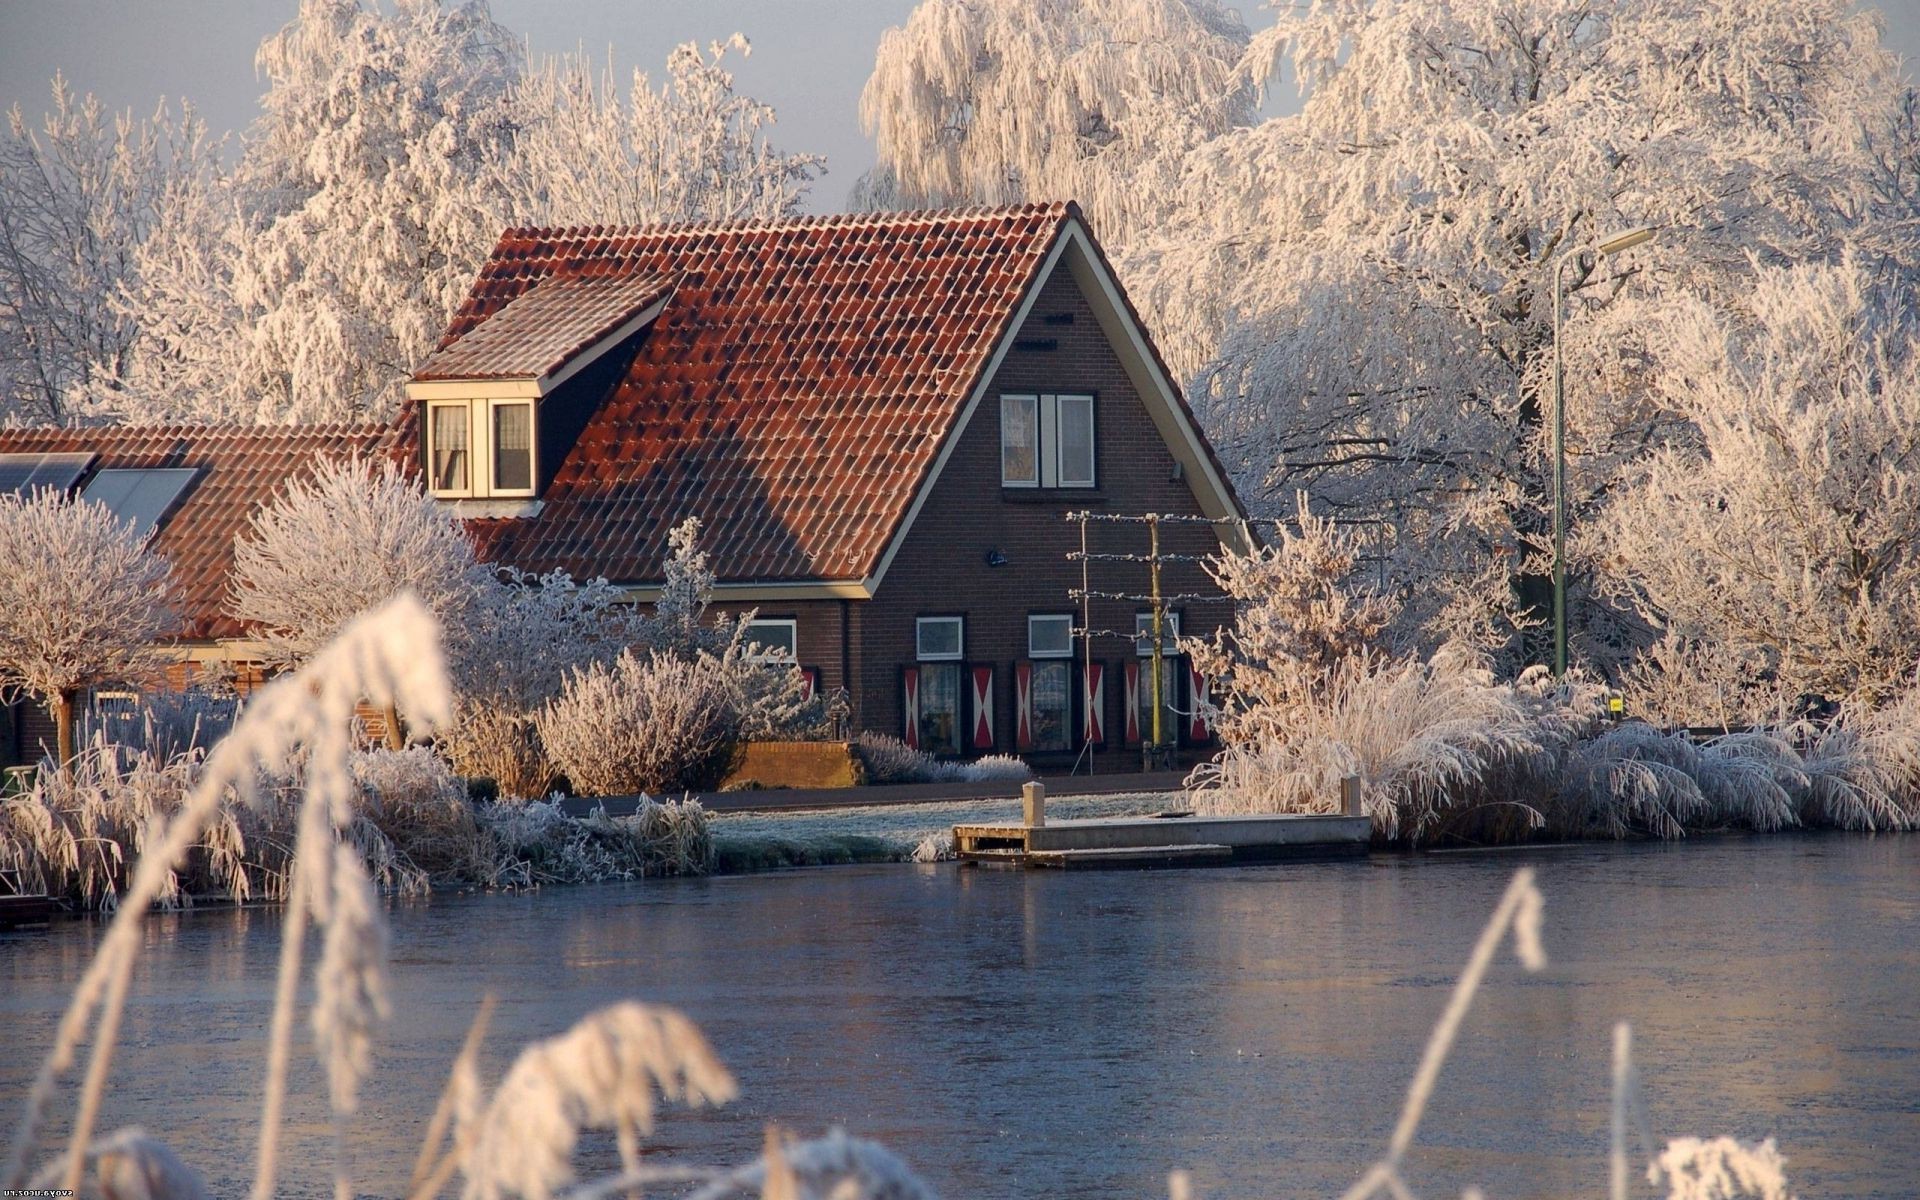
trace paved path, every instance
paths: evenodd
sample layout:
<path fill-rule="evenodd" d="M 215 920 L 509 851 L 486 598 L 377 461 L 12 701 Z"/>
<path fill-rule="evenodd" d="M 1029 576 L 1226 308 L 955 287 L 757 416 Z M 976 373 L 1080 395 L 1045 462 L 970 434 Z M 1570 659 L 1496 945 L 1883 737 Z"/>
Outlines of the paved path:
<path fill-rule="evenodd" d="M 1018 797 L 1020 785 L 1004 781 L 888 785 L 827 789 L 772 789 L 694 794 L 712 812 L 800 811 L 837 808 L 950 802 L 958 800 Z M 1092 776 L 1042 776 L 1050 797 L 1101 795 L 1142 792 L 1167 792 L 1179 790 L 1185 771 L 1116 773 Z M 604 800 L 572 796 L 562 802 L 563 811 L 581 817 L 603 802 L 611 816 L 632 814 L 638 803 L 633 797 L 611 797 Z"/>

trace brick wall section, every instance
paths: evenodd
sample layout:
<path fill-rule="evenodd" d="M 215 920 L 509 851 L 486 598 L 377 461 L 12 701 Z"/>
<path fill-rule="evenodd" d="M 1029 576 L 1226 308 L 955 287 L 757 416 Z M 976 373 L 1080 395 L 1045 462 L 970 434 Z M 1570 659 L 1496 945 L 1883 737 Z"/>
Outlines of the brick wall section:
<path fill-rule="evenodd" d="M 1063 266 L 1050 277 L 1018 338 L 1055 340 L 1056 350 L 1010 350 L 873 601 L 864 603 L 856 718 L 863 727 L 899 735 L 902 722 L 900 667 L 914 661 L 916 616 L 964 614 L 968 662 L 995 666 L 995 731 L 999 750 L 1014 751 L 1013 662 L 1027 656 L 1028 613 L 1074 611 L 1067 591 L 1080 585 L 1080 567 L 1065 556 L 1078 547 L 1078 526 L 1064 519 L 1068 510 L 1201 515 L 1187 481 L 1172 479 L 1175 461 L 1070 273 Z M 1097 489 L 1003 490 L 1000 484 L 1000 393 L 1093 393 L 1095 397 Z M 1094 642 L 1094 658 L 1107 662 L 1106 715 L 1109 748 L 1100 765 L 1138 767 L 1138 751 L 1120 749 L 1125 709 L 1117 664 L 1134 654 L 1132 643 L 1108 637 Z M 1146 553 L 1148 532 L 1142 524 L 1089 524 L 1091 551 Z M 1218 539 L 1205 524 L 1163 525 L 1162 552 L 1204 555 L 1218 550 Z M 1145 564 L 1094 563 L 1091 583 L 1093 590 L 1146 593 Z M 1184 633 L 1206 633 L 1230 620 L 1231 605 L 1223 600 L 1181 604 Z M 1163 568 L 1163 593 L 1219 593 L 1198 564 L 1175 563 Z M 1092 612 L 1093 629 L 1132 630 L 1136 604 L 1096 600 Z M 999 568 L 985 565 L 989 550 L 999 550 L 1009 561 Z M 1072 325 L 1046 322 L 1062 314 L 1072 314 Z"/>

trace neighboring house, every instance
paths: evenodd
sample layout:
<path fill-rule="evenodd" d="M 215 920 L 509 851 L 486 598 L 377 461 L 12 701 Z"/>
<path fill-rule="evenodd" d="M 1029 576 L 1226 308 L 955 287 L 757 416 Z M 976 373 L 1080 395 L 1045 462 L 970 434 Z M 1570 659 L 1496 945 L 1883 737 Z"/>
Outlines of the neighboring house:
<path fill-rule="evenodd" d="M 1199 559 L 1245 538 L 1244 516 L 1221 467 L 1075 206 L 1059 204 L 943 212 L 853 215 L 772 223 L 506 232 L 438 349 L 414 373 L 398 428 L 0 430 L 0 488 L 51 484 L 104 500 L 150 528 L 182 594 L 183 628 L 167 676 L 176 685 L 212 664 L 243 671 L 260 653 L 225 611 L 234 537 L 287 480 L 326 455 L 391 453 L 416 460 L 429 488 L 465 518 L 483 557 L 532 571 L 608 577 L 644 604 L 657 598 L 670 528 L 697 516 L 722 612 L 756 611 L 755 641 L 791 655 L 821 687 L 848 690 L 854 727 L 890 733 L 943 757 L 1017 752 L 1044 769 L 1137 767 L 1151 712 L 1144 602 L 1148 532 L 1142 523 L 1090 522 L 1083 529 L 1093 560 L 1076 562 L 1083 531 L 1066 514 L 1161 515 L 1162 585 L 1180 633 L 1210 634 L 1232 615 Z M 1163 679 L 1163 725 L 1192 754 L 1211 742 L 1196 703 L 1206 684 L 1175 659 Z M 37 705 L 15 705 L 0 732 L 0 759 L 34 758 L 52 729 Z M 1070 596 L 1083 574 L 1096 597 L 1088 611 Z"/>
<path fill-rule="evenodd" d="M 0 493 L 51 487 L 105 504 L 151 537 L 151 547 L 170 562 L 179 623 L 161 674 L 176 688 L 208 669 L 250 678 L 260 652 L 225 609 L 235 536 L 245 530 L 253 513 L 276 495 L 289 478 L 310 470 L 321 457 L 381 453 L 393 443 L 394 431 L 384 426 L 307 428 L 0 428 Z M 42 705 L 16 696 L 0 696 L 0 765 L 31 761 L 54 742 L 53 721 Z M 90 703 L 106 708 L 122 698 L 126 688 L 160 683 L 156 678 L 100 688 Z"/>
<path fill-rule="evenodd" d="M 1077 643 L 1080 532 L 1069 511 L 1216 519 L 1162 525 L 1163 583 L 1183 633 L 1211 633 L 1231 615 L 1197 558 L 1245 536 L 1242 511 L 1214 454 L 1075 205 L 1057 204 L 942 212 L 851 215 L 770 223 L 507 231 L 440 344 L 407 385 L 413 405 L 402 424 L 431 490 L 467 517 L 484 556 L 531 571 L 607 577 L 644 602 L 657 597 L 670 527 L 699 517 L 722 611 L 756 610 L 755 639 L 790 653 L 825 687 L 849 690 L 855 727 L 892 733 L 941 756 L 1016 753 L 1061 770 L 1091 749 L 1104 769 L 1137 762 L 1149 673 L 1131 634 L 1148 606 L 1132 600 L 1095 599 L 1090 646 Z M 1182 662 L 1165 672 L 1166 723 L 1194 748 L 1210 739 L 1191 701 L 1205 687 Z M 1146 564 L 1102 559 L 1085 564 L 1093 592 L 1145 594 Z M 1086 530 L 1094 553 L 1145 555 L 1144 525 L 1094 522 Z"/>

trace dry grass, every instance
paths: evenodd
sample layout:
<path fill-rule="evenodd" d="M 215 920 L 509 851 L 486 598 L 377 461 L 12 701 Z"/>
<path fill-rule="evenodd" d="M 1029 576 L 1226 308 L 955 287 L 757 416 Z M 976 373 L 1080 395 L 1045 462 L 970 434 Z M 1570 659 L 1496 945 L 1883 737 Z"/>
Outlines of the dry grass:
<path fill-rule="evenodd" d="M 443 761 L 424 747 L 356 752 L 349 758 L 354 797 L 349 818 L 339 834 L 381 892 L 420 896 L 435 887 L 524 887 L 706 873 L 715 855 L 706 812 L 697 802 L 644 803 L 632 817 L 570 819 L 553 804 L 475 806 Z M 96 738 L 65 773 L 45 769 L 28 791 L 0 799 L 0 866 L 23 890 L 56 896 L 78 911 L 112 912 L 129 885 L 130 871 L 157 822 L 174 818 L 204 773 L 205 755 L 194 749 L 167 761 Z M 284 777 L 261 776 L 242 793 L 229 789 L 178 867 L 167 872 L 154 903 L 163 908 L 183 908 L 198 900 L 285 901 L 290 892 L 302 774 L 297 768 Z"/>
<path fill-rule="evenodd" d="M 1349 657 L 1326 673 L 1326 690 L 1312 703 L 1293 706 L 1282 720 L 1239 722 L 1245 734 L 1189 778 L 1197 809 L 1211 814 L 1337 811 L 1342 778 L 1359 776 L 1365 809 L 1382 841 L 1417 844 L 1443 837 L 1522 837 L 1547 821 L 1537 798 L 1548 791 L 1562 753 L 1600 718 L 1594 689 L 1581 686 L 1552 687 L 1538 674 L 1504 685 L 1470 657 L 1443 653 L 1430 661 L 1385 659 L 1364 653 Z"/>

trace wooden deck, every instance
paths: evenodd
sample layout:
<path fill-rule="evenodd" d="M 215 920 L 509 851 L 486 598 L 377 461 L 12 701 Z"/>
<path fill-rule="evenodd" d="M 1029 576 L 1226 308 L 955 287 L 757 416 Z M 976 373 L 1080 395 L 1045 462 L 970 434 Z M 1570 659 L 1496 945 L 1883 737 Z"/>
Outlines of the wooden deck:
<path fill-rule="evenodd" d="M 982 865 L 1046 867 L 1120 867 L 1209 865 L 1294 858 L 1326 858 L 1365 855 L 1369 845 L 1372 823 L 1364 816 L 1315 815 L 1203 816 L 1173 814 L 1149 817 L 1048 820 L 1038 824 L 1006 823 L 955 825 L 953 833 L 956 854 L 961 860 Z"/>

